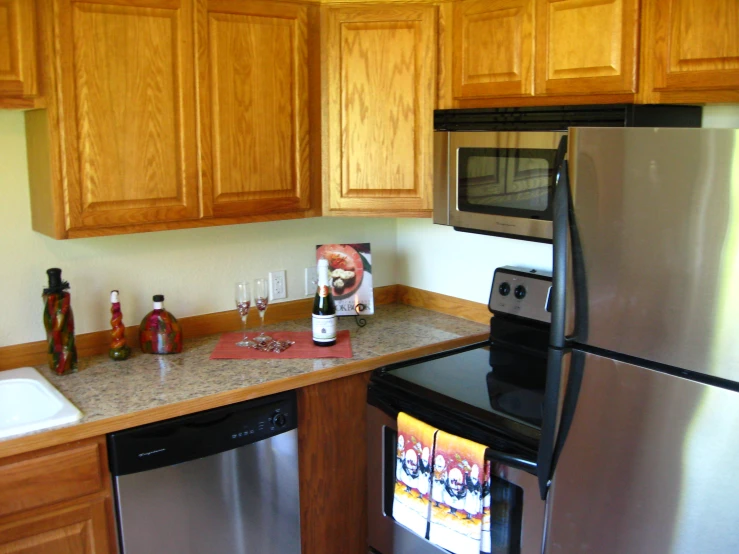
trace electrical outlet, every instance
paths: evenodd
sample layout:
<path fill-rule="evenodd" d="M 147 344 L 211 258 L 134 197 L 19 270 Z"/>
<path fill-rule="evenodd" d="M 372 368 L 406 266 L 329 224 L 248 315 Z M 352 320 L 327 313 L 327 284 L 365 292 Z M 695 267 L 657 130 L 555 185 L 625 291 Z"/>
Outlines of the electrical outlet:
<path fill-rule="evenodd" d="M 287 297 L 286 284 L 286 271 L 284 270 L 269 272 L 270 294 L 271 300 L 285 299 Z"/>
<path fill-rule="evenodd" d="M 305 296 L 314 296 L 316 289 L 318 280 L 317 271 L 317 266 L 305 268 Z"/>

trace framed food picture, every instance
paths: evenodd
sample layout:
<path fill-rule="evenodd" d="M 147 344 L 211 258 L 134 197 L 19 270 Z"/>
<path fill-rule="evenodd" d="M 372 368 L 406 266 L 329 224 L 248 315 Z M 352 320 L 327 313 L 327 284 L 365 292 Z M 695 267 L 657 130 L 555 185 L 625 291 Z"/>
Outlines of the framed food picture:
<path fill-rule="evenodd" d="M 374 305 L 370 243 L 358 244 L 335 244 L 317 245 L 316 260 L 324 258 L 329 262 L 329 275 L 332 285 L 332 291 L 338 316 L 355 315 L 370 315 L 374 313 Z"/>

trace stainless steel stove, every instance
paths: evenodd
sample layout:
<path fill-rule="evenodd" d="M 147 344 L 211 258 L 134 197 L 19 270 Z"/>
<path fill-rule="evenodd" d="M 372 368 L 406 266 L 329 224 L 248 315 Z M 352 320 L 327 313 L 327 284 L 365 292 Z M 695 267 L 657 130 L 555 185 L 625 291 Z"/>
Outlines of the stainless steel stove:
<path fill-rule="evenodd" d="M 539 495 L 536 460 L 541 428 L 550 320 L 548 305 L 551 277 L 548 273 L 512 267 L 502 267 L 495 270 L 488 307 L 492 314 L 490 339 L 484 342 L 378 369 L 373 373 L 368 390 L 369 543 L 373 551 L 385 554 L 446 552 L 398 523 L 392 517 L 396 456 L 396 417 L 402 411 L 443 430 L 488 446 L 486 457 L 493 465 L 492 499 L 500 499 L 491 522 L 494 554 L 532 554 L 540 552 L 544 525 L 544 504 Z"/>

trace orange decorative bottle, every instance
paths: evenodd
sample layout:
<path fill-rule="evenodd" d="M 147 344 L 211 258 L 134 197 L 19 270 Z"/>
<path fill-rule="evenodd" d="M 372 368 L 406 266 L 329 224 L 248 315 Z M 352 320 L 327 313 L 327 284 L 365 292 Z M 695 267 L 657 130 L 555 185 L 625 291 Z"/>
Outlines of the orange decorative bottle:
<path fill-rule="evenodd" d="M 173 315 L 163 308 L 164 295 L 154 295 L 153 300 L 153 310 L 144 317 L 140 325 L 139 334 L 141 348 L 144 353 L 161 354 L 181 353 L 182 349 L 182 333 L 181 326 Z"/>
<path fill-rule="evenodd" d="M 109 353 L 110 358 L 116 361 L 126 360 L 130 355 L 131 351 L 127 345 L 127 341 L 125 335 L 125 331 L 119 299 L 119 291 L 113 290 L 110 297 L 111 307 L 111 318 L 110 322 L 112 327 L 110 348 Z"/>

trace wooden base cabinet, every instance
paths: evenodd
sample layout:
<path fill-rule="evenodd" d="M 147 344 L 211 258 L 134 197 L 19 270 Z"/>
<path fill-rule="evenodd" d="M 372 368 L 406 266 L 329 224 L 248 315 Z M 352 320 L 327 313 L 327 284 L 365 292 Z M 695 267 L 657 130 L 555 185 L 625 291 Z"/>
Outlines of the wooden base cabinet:
<path fill-rule="evenodd" d="M 328 7 L 326 11 L 322 33 L 327 62 L 325 70 L 326 97 L 324 107 L 327 124 L 327 141 L 324 145 L 324 215 L 431 216 L 432 203 L 433 110 L 436 104 L 437 44 L 437 7 L 432 5 L 396 4 L 369 6 Z"/>
<path fill-rule="evenodd" d="M 97 438 L 0 460 L 0 554 L 113 554 L 117 551 L 111 489 L 111 478 L 107 468 L 107 456 L 104 438 Z"/>
<path fill-rule="evenodd" d="M 33 0 L 0 0 L 0 108 L 31 108 L 37 105 L 34 99 L 39 94 L 35 18 L 35 8 Z"/>

